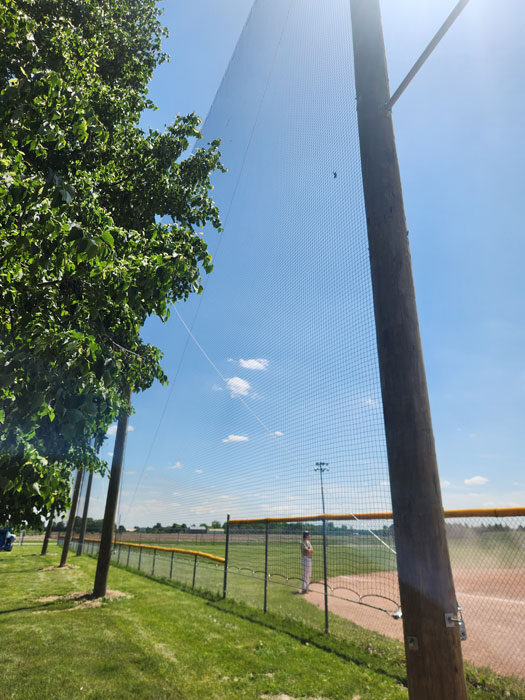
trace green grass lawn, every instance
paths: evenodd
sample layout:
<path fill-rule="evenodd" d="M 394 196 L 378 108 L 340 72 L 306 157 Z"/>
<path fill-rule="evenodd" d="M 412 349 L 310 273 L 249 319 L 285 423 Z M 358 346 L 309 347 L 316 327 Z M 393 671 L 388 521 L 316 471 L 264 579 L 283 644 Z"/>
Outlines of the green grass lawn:
<path fill-rule="evenodd" d="M 295 699 L 351 699 L 358 696 L 363 700 L 407 698 L 401 645 L 368 632 L 353 640 L 324 635 L 293 616 L 272 612 L 264 616 L 261 610 L 229 599 L 223 601 L 207 593 L 182 591 L 181 584 L 170 584 L 118 567 L 112 567 L 109 586 L 132 597 L 105 602 L 101 607 L 87 607 L 62 595 L 91 590 L 96 562 L 91 557 L 69 557 L 75 568 L 56 571 L 59 549 L 52 546 L 47 557 L 40 557 L 33 548 L 13 550 L 0 556 L 0 574 L 4 583 L 0 608 L 3 660 L 0 678 L 0 699 L 34 700 L 77 698 L 199 699 L 272 698 L 285 694 Z M 469 672 L 470 699 L 524 698 L 517 684 L 488 674 Z M 294 597 L 306 610 L 314 607 Z"/>

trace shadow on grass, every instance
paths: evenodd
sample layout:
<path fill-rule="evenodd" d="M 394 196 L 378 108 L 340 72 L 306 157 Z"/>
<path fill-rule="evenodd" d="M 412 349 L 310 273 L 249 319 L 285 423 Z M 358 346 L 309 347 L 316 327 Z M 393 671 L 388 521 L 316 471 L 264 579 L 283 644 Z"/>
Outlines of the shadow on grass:
<path fill-rule="evenodd" d="M 29 605 L 27 606 L 4 610 L 0 610 L 0 615 L 4 615 L 14 613 L 28 611 L 43 611 L 49 608 L 53 608 L 53 609 L 58 611 L 63 610 L 67 610 L 76 606 L 69 604 L 65 604 L 64 605 L 65 601 L 60 601 L 63 605 L 57 605 L 57 601 L 53 601 L 35 605 Z"/>
<path fill-rule="evenodd" d="M 353 643 L 340 637 L 330 636 L 316 630 L 295 619 L 270 612 L 265 613 L 248 605 L 232 599 L 223 599 L 221 594 L 188 585 L 166 578 L 160 578 L 124 565 L 112 563 L 117 567 L 155 582 L 204 599 L 211 606 L 218 610 L 291 637 L 303 644 L 312 646 L 335 655 L 358 666 L 363 666 L 381 675 L 386 676 L 406 686 L 406 673 L 403 657 L 394 651 L 387 655 L 370 644 L 364 649 Z"/>
<path fill-rule="evenodd" d="M 407 683 L 405 662 L 403 652 L 388 639 L 382 640 L 380 635 L 376 635 L 378 639 L 376 648 L 373 633 L 360 643 L 337 636 L 329 636 L 293 618 L 257 609 L 233 599 L 223 599 L 221 594 L 165 578 L 156 577 L 146 572 L 112 562 L 113 566 L 163 585 L 197 596 L 207 601 L 209 605 L 221 611 L 292 637 L 303 644 L 308 644 L 333 654 L 353 664 L 365 667 L 377 673 L 395 680 L 406 687 Z M 465 671 L 469 697 L 485 700 L 506 697 L 512 700 L 525 700 L 523 680 L 513 677 L 500 676 L 489 669 L 476 667 L 465 662 Z"/>
<path fill-rule="evenodd" d="M 0 568 L 0 573 L 1 571 L 2 576 L 6 576 L 17 574 L 29 574 L 34 575 L 36 569 L 32 568 L 17 570 L 12 570 L 10 569 L 6 571 Z M 39 572 L 45 570 L 43 569 L 37 569 L 36 571 Z"/>

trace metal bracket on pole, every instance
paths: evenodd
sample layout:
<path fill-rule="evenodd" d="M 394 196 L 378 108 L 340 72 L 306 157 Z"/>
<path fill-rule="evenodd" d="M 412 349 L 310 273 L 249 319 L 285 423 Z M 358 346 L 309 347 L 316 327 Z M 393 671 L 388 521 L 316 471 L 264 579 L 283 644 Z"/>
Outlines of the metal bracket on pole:
<path fill-rule="evenodd" d="M 461 607 L 458 605 L 457 613 L 455 615 L 453 612 L 445 613 L 445 623 L 446 627 L 459 627 L 460 639 L 461 641 L 465 641 L 467 639 L 467 635 L 466 626 L 462 616 Z"/>

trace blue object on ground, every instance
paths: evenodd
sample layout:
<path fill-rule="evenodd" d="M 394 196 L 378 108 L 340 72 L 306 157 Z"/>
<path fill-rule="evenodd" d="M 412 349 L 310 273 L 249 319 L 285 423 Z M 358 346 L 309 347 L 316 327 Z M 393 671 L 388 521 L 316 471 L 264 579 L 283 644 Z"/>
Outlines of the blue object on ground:
<path fill-rule="evenodd" d="M 11 534 L 8 527 L 0 527 L 0 551 L 11 551 L 13 544 L 15 540 L 15 535 Z"/>

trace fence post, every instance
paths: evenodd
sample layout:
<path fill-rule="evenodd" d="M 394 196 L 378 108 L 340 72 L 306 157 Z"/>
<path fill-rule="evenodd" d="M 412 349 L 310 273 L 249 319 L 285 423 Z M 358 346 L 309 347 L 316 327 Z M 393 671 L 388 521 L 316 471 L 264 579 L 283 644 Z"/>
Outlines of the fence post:
<path fill-rule="evenodd" d="M 196 573 L 197 563 L 197 555 L 195 555 L 194 560 L 193 577 L 192 584 L 192 588 L 194 588 L 195 584 Z"/>
<path fill-rule="evenodd" d="M 152 576 L 154 575 L 155 569 L 156 555 L 157 551 L 155 548 L 153 554 L 152 572 Z"/>
<path fill-rule="evenodd" d="M 126 566 L 129 567 L 130 555 L 131 550 L 131 546 L 129 544 L 128 549 L 128 550 Z"/>
<path fill-rule="evenodd" d="M 229 554 L 229 526 L 230 514 L 227 515 L 226 530 L 225 557 L 224 568 L 223 593 L 223 599 L 226 597 L 227 587 L 228 558 Z"/>
<path fill-rule="evenodd" d="M 328 603 L 327 562 L 327 549 L 326 526 L 326 517 L 323 516 L 323 558 L 324 580 L 324 597 L 325 619 L 325 633 L 328 634 L 329 630 Z"/>
<path fill-rule="evenodd" d="M 117 560 L 117 565 L 120 561 L 121 547 L 119 543 L 118 547 Z"/>
<path fill-rule="evenodd" d="M 142 550 L 142 547 L 140 547 L 139 552 L 139 556 L 138 569 L 140 572 L 141 568 Z"/>
<path fill-rule="evenodd" d="M 174 556 L 174 552 L 171 553 L 170 571 L 170 581 L 172 578 L 173 570 Z"/>
<path fill-rule="evenodd" d="M 268 556 L 269 534 L 269 522 L 270 521 L 266 520 L 265 535 L 265 570 L 264 593 L 264 604 L 263 609 L 265 614 L 267 611 L 267 598 L 268 576 Z"/>

